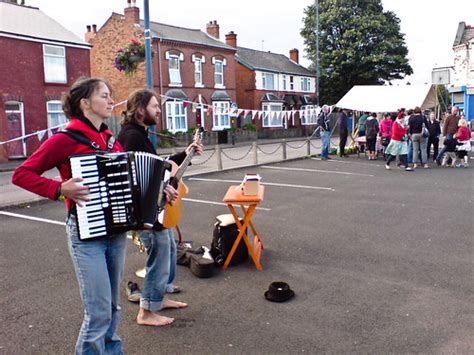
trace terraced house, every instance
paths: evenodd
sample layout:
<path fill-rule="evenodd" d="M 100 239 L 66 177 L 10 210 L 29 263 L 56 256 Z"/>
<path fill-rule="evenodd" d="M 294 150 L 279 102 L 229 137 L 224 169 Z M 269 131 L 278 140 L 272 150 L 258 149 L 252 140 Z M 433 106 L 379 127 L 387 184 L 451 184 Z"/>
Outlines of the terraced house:
<path fill-rule="evenodd" d="M 157 127 L 157 131 L 166 130 L 174 133 L 185 132 L 199 124 L 209 131 L 218 131 L 230 127 L 229 109 L 231 102 L 236 102 L 236 76 L 235 48 L 229 46 L 219 40 L 219 26 L 215 20 L 206 25 L 207 32 L 154 22 L 150 22 L 153 55 L 152 62 L 152 71 L 154 90 L 162 96 L 162 118 Z M 133 38 L 143 42 L 144 21 L 140 19 L 139 7 L 129 0 L 128 6 L 124 11 L 124 15 L 113 13 L 98 31 L 89 25 L 85 38 L 94 46 L 91 52 L 92 74 L 108 78 L 114 89 L 114 97 L 117 102 L 125 99 L 133 89 L 146 87 L 145 63 L 140 63 L 136 72 L 132 75 L 127 76 L 113 65 L 117 50 L 127 46 Z"/>
<path fill-rule="evenodd" d="M 0 1 L 0 46 L 1 50 L 0 77 L 0 141 L 4 142 L 36 132 L 43 131 L 35 135 L 0 146 L 0 161 L 25 157 L 35 151 L 48 135 L 54 133 L 51 129 L 66 122 L 66 118 L 62 111 L 61 96 L 78 77 L 90 75 L 90 45 L 64 27 L 37 8 L 18 4 L 14 1 Z"/>

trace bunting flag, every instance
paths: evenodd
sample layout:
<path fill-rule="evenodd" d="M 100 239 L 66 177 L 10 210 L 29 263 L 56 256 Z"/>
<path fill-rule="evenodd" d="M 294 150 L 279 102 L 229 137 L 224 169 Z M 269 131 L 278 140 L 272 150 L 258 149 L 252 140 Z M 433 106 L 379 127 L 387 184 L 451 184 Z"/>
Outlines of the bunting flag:
<path fill-rule="evenodd" d="M 208 106 L 207 110 L 207 114 L 210 114 L 208 115 L 212 114 L 212 106 Z"/>
<path fill-rule="evenodd" d="M 190 105 L 190 102 L 186 101 L 183 101 L 183 107 L 185 108 Z"/>
<path fill-rule="evenodd" d="M 197 110 L 197 103 L 192 103 L 192 111 L 194 114 Z"/>
<path fill-rule="evenodd" d="M 240 116 L 244 110 L 242 109 L 238 109 L 237 112 L 237 116 Z M 245 115 L 244 116 L 245 118 Z"/>
<path fill-rule="evenodd" d="M 38 140 L 41 141 L 42 141 L 42 140 L 44 137 L 46 133 L 46 131 L 44 130 L 40 131 L 38 131 L 37 134 Z"/>
<path fill-rule="evenodd" d="M 258 115 L 258 111 L 257 110 L 253 110 L 251 111 L 252 113 L 252 120 L 255 120 L 255 116 Z"/>

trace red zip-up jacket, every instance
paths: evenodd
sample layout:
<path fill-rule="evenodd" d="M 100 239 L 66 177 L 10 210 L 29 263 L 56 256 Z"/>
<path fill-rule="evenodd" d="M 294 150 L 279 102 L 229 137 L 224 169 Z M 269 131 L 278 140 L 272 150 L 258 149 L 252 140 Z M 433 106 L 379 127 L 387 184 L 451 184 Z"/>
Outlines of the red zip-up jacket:
<path fill-rule="evenodd" d="M 397 141 L 402 141 L 404 136 L 406 135 L 406 128 L 400 124 L 397 120 L 395 120 L 392 125 L 392 135 L 391 139 Z"/>
<path fill-rule="evenodd" d="M 69 159 L 71 155 L 95 152 L 92 148 L 78 142 L 66 134 L 55 134 L 49 138 L 20 166 L 15 170 L 12 179 L 12 183 L 24 189 L 55 201 L 60 184 L 64 181 L 72 177 Z M 66 127 L 68 129 L 79 131 L 85 135 L 88 139 L 98 144 L 103 151 L 107 150 L 107 142 L 112 133 L 104 123 L 98 132 L 92 125 L 85 122 L 84 119 L 72 118 Z M 55 180 L 40 176 L 45 172 L 55 167 L 58 169 L 61 177 L 61 181 Z M 112 152 L 122 152 L 123 148 L 117 140 L 112 148 Z M 66 198 L 66 205 L 69 210 L 73 207 L 74 202 Z"/>

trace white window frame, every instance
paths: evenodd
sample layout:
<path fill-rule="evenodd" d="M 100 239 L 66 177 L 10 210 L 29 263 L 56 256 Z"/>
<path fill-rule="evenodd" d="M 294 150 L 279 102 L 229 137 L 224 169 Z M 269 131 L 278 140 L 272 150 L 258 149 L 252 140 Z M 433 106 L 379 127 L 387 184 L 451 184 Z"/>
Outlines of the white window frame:
<path fill-rule="evenodd" d="M 304 125 L 313 125 L 317 123 L 316 106 L 312 105 L 303 105 L 305 106 L 301 106 L 301 110 L 303 110 L 303 114 L 301 116 L 301 124 Z"/>
<path fill-rule="evenodd" d="M 203 82 L 203 75 L 202 66 L 203 62 L 201 58 L 196 57 L 194 61 L 194 73 L 195 87 L 204 87 Z M 198 79 L 199 76 L 199 81 Z"/>
<path fill-rule="evenodd" d="M 180 73 L 180 55 L 173 54 L 169 54 L 168 56 L 167 54 L 168 63 L 168 67 L 170 82 L 169 86 L 181 87 L 182 85 L 182 81 Z M 177 68 L 172 68 L 171 66 L 171 62 L 172 60 L 176 60 L 177 66 Z M 174 81 L 172 80 L 176 79 L 179 81 Z"/>
<path fill-rule="evenodd" d="M 227 129 L 231 128 L 230 109 L 230 101 L 212 101 L 213 123 L 213 130 L 220 130 Z"/>
<path fill-rule="evenodd" d="M 282 89 L 283 91 L 287 91 L 287 75 L 282 75 Z"/>
<path fill-rule="evenodd" d="M 282 116 L 281 111 L 283 111 L 283 103 L 275 102 L 264 102 L 266 103 L 262 103 L 262 114 L 263 118 L 262 123 L 263 123 L 263 127 L 283 127 L 283 120 Z M 271 112 L 280 112 L 279 117 L 275 118 L 275 115 L 272 115 Z M 277 108 L 279 109 L 274 109 Z"/>
<path fill-rule="evenodd" d="M 224 59 L 219 59 L 214 57 L 213 56 L 212 61 L 214 65 L 214 76 L 215 88 L 219 88 L 220 89 L 225 88 L 224 81 L 224 67 L 226 64 L 226 60 Z M 222 69 L 221 73 L 217 71 L 218 65 L 219 64 Z"/>
<path fill-rule="evenodd" d="M 262 86 L 264 90 L 271 90 L 271 91 L 275 90 L 275 74 L 271 73 L 262 73 Z M 270 87 L 268 82 L 268 80 L 271 76 L 273 85 Z"/>
<path fill-rule="evenodd" d="M 43 57 L 44 75 L 44 79 L 46 83 L 54 83 L 67 84 L 66 48 L 62 46 L 56 46 L 47 44 L 43 44 Z M 56 51 L 59 49 L 63 54 L 51 53 L 47 53 L 49 49 Z"/>
<path fill-rule="evenodd" d="M 310 78 L 306 77 L 302 77 L 301 80 L 301 91 L 304 92 L 311 92 L 311 82 Z"/>
<path fill-rule="evenodd" d="M 50 129 L 57 126 L 64 124 L 68 122 L 67 118 L 63 111 L 62 106 L 62 104 L 60 100 L 51 100 L 46 102 L 47 118 L 48 132 L 48 136 L 50 136 L 54 133 Z M 59 105 L 59 109 L 52 109 L 51 110 L 50 105 Z M 58 116 L 58 118 L 53 118 L 53 114 Z M 58 130 L 60 129 L 62 128 L 58 128 Z"/>
<path fill-rule="evenodd" d="M 187 132 L 188 129 L 187 124 L 187 108 L 184 107 L 184 101 L 166 101 L 166 118 L 167 128 L 170 132 L 174 133 L 179 132 Z M 177 127 L 179 121 L 177 120 L 182 120 L 180 127 Z M 178 113 L 175 111 L 178 109 Z"/>

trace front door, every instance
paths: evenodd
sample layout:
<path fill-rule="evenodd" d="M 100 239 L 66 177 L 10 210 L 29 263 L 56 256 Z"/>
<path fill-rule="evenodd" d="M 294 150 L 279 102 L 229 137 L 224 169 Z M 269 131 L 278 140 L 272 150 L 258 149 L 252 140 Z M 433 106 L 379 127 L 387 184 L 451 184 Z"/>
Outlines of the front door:
<path fill-rule="evenodd" d="M 196 124 L 205 129 L 205 117 L 206 111 L 203 105 L 198 105 L 196 111 Z"/>
<path fill-rule="evenodd" d="M 20 102 L 5 102 L 5 109 L 7 121 L 7 136 L 9 140 L 21 137 L 25 135 L 24 125 L 23 104 Z M 26 145 L 23 139 L 18 139 L 7 144 L 8 157 L 9 159 L 16 158 L 21 158 L 26 156 Z"/>

